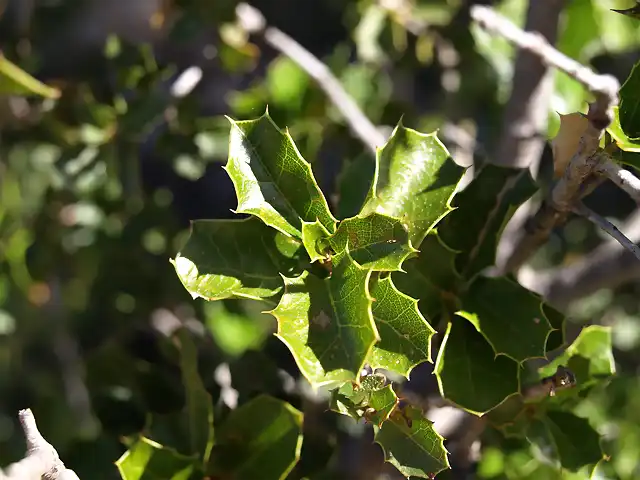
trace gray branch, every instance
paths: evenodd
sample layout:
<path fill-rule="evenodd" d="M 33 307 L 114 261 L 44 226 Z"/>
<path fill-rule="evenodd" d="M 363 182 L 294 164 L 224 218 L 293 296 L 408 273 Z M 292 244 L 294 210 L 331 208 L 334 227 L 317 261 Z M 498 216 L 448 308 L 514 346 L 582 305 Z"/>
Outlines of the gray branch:
<path fill-rule="evenodd" d="M 66 468 L 64 464 L 60 459 L 57 452 L 52 445 L 47 442 L 38 430 L 34 416 L 30 409 L 19 411 L 19 419 L 26 439 L 27 449 L 25 458 L 7 467 L 4 472 L 0 471 L 0 480 L 79 480 L 78 476 L 71 470 Z"/>

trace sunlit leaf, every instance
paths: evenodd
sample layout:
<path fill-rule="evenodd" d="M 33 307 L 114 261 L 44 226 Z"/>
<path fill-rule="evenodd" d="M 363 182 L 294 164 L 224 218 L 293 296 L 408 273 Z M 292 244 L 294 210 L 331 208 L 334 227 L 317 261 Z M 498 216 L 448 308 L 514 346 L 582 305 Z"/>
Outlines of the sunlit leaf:
<path fill-rule="evenodd" d="M 619 107 L 613 107 L 613 116 L 612 123 L 608 126 L 607 131 L 620 149 L 626 152 L 630 152 L 635 153 L 640 152 L 640 139 L 630 139 L 624 132 L 620 124 L 619 111 Z"/>
<path fill-rule="evenodd" d="M 176 452 L 146 438 L 140 437 L 116 463 L 118 469 L 123 480 L 189 480 L 195 470 L 196 460 L 177 453 Z"/>
<path fill-rule="evenodd" d="M 60 97 L 60 91 L 44 84 L 39 81 L 10 61 L 0 53 L 0 95 L 36 95 L 42 97 L 54 99 Z"/>

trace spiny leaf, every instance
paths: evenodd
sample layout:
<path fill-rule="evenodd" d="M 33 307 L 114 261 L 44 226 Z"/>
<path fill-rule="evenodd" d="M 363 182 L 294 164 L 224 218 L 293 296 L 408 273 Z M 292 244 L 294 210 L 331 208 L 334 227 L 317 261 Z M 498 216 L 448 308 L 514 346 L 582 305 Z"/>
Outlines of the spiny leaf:
<path fill-rule="evenodd" d="M 455 317 L 448 327 L 436 361 L 435 370 L 441 393 L 444 397 L 469 411 L 478 415 L 485 413 L 498 405 L 508 397 L 519 391 L 518 372 L 518 364 L 509 358 L 502 356 L 496 357 L 494 351 L 481 334 L 476 331 L 471 324 L 460 317 Z"/>
<path fill-rule="evenodd" d="M 258 219 L 254 217 L 244 220 L 202 220 L 193 222 L 189 238 L 185 246 L 172 262 L 181 281 L 194 298 L 201 297 L 207 300 L 215 300 L 240 297 L 258 299 L 268 298 L 278 293 L 283 287 L 281 273 L 287 275 L 295 274 L 298 262 L 296 257 L 302 247 L 299 242 L 265 225 Z"/>
<path fill-rule="evenodd" d="M 333 258 L 333 273 L 328 279 L 321 279 L 306 271 L 298 277 L 285 279 L 285 291 L 277 307 L 271 312 L 278 320 L 278 336 L 289 348 L 303 374 L 314 387 L 325 386 L 337 386 L 343 382 L 357 378 L 373 345 L 379 338 L 371 312 L 371 300 L 368 290 L 368 284 L 371 271 L 359 266 L 345 253 Z"/>
<path fill-rule="evenodd" d="M 374 440 L 382 446 L 386 460 L 399 470 L 401 474 L 407 477 L 412 476 L 422 478 L 433 478 L 438 472 L 449 468 L 447 452 L 444 446 L 443 439 L 433 428 L 433 423 L 424 417 L 421 411 L 411 405 L 402 410 L 396 409 L 389 419 L 376 431 Z"/>
<path fill-rule="evenodd" d="M 36 95 L 42 97 L 54 99 L 60 97 L 60 91 L 42 83 L 27 73 L 11 62 L 0 53 L 0 95 Z"/>
<path fill-rule="evenodd" d="M 537 189 L 528 169 L 519 169 L 500 167 L 489 164 L 484 166 L 468 186 L 461 192 L 456 195 L 454 203 L 457 208 L 444 219 L 438 230 L 441 239 L 449 247 L 460 252 L 456 259 L 457 270 L 466 278 L 470 278 L 495 263 L 497 245 L 502 232 L 508 221 L 519 206 L 531 196 Z"/>
<path fill-rule="evenodd" d="M 311 262 L 320 261 L 324 260 L 327 256 L 325 252 L 324 253 L 323 242 L 327 247 L 329 246 L 328 239 L 330 234 L 327 230 L 319 221 L 313 222 L 302 222 L 302 239 L 303 243 Z"/>
<path fill-rule="evenodd" d="M 599 379 L 613 375 L 615 371 L 615 362 L 613 357 L 611 331 L 609 327 L 595 325 L 585 327 L 573 343 L 568 347 L 564 353 L 548 365 L 540 369 L 540 377 L 545 377 L 553 374 L 559 365 L 567 366 L 574 374 L 576 378 L 578 391 L 593 385 Z"/>
<path fill-rule="evenodd" d="M 360 386 L 353 382 L 348 382 L 332 392 L 331 409 L 341 414 L 350 416 L 357 420 L 364 418 L 369 422 L 379 426 L 386 421 L 399 402 L 398 398 L 393 389 L 391 384 L 386 384 L 386 379 L 383 375 L 374 373 L 360 378 Z"/>
<path fill-rule="evenodd" d="M 459 279 L 454 267 L 455 253 L 440 242 L 439 237 L 432 232 L 423 241 L 417 258 L 412 258 L 405 262 L 403 267 L 407 273 L 395 273 L 391 276 L 398 289 L 413 298 L 418 299 L 418 306 L 421 313 L 427 318 L 435 318 L 442 309 L 443 299 L 454 292 Z"/>
<path fill-rule="evenodd" d="M 558 349 L 564 345 L 566 340 L 565 337 L 565 316 L 559 311 L 545 303 L 542 303 L 543 312 L 549 323 L 554 330 L 549 334 L 545 348 L 545 352 L 548 353 Z"/>
<path fill-rule="evenodd" d="M 417 307 L 417 301 L 399 291 L 393 283 L 390 276 L 373 283 L 371 294 L 374 299 L 372 310 L 375 323 L 381 339 L 373 348 L 366 362 L 374 369 L 381 368 L 398 373 L 408 378 L 411 369 L 420 363 L 427 361 L 431 362 L 431 338 L 436 332 L 423 317 Z"/>
<path fill-rule="evenodd" d="M 335 220 L 329 210 L 327 202 L 313 176 L 310 164 L 302 158 L 288 132 L 282 132 L 275 124 L 266 111 L 259 119 L 247 121 L 234 121 L 230 119 L 231 127 L 228 163 L 225 167 L 234 185 L 238 199 L 237 212 L 252 214 L 258 217 L 265 223 L 289 235 L 301 238 L 302 221 L 313 222 L 317 220 L 332 233 L 335 229 Z"/>
<path fill-rule="evenodd" d="M 339 254 L 348 251 L 354 261 L 363 267 L 376 271 L 399 271 L 405 259 L 411 254 L 417 252 L 410 245 L 408 232 L 399 220 L 383 215 L 373 213 L 364 217 L 354 217 L 341 221 L 334 235 L 329 239 L 329 243 L 335 252 Z"/>
<path fill-rule="evenodd" d="M 375 160 L 367 153 L 363 153 L 352 160 L 347 162 L 340 172 L 338 179 L 338 197 L 337 214 L 340 219 L 356 216 L 362 209 L 374 179 L 376 164 Z"/>
<path fill-rule="evenodd" d="M 451 160 L 447 151 L 434 133 L 426 135 L 405 127 L 400 122 L 385 146 L 377 153 L 375 177 L 361 214 L 375 212 L 398 218 L 407 226 L 413 246 L 418 247 L 424 238 L 437 222 L 451 210 L 450 203 L 456 187 L 464 172 L 464 168 L 458 166 Z"/>
<path fill-rule="evenodd" d="M 557 447 L 558 457 L 563 468 L 574 472 L 585 466 L 598 463 L 604 457 L 600 445 L 600 437 L 598 433 L 589 423 L 586 419 L 565 411 L 551 411 L 547 412 L 544 422 L 553 438 L 553 444 Z"/>
<path fill-rule="evenodd" d="M 197 350 L 187 329 L 181 328 L 176 334 L 180 347 L 180 366 L 186 394 L 186 414 L 182 420 L 187 423 L 191 452 L 198 455 L 206 464 L 208 460 L 213 444 L 214 433 L 213 418 L 213 403 L 210 395 L 205 388 L 198 370 Z"/>
<path fill-rule="evenodd" d="M 480 278 L 474 282 L 462 298 L 462 311 L 457 314 L 470 321 L 492 346 L 496 355 L 505 355 L 519 362 L 534 357 L 545 357 L 547 340 L 552 328 L 545 316 L 539 298 L 520 285 L 506 278 L 500 278 Z"/>
<path fill-rule="evenodd" d="M 140 437 L 116 463 L 118 469 L 123 480 L 188 480 L 194 472 L 196 463 L 195 459 L 180 454 L 146 438 Z"/>
<path fill-rule="evenodd" d="M 266 395 L 260 395 L 231 412 L 224 422 L 216 431 L 216 442 L 211 457 L 208 473 L 218 478 L 280 480 L 286 478 L 299 459 L 302 443 L 302 413 L 287 403 Z"/>
<path fill-rule="evenodd" d="M 640 138 L 640 62 L 635 64 L 629 76 L 620 89 L 619 119 L 621 128 L 625 135 L 630 139 L 636 139 Z"/>

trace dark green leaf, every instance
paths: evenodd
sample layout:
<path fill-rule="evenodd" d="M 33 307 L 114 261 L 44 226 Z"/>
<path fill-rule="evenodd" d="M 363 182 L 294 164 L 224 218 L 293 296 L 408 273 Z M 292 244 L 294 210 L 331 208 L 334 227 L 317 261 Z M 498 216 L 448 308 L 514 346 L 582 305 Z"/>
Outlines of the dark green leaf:
<path fill-rule="evenodd" d="M 633 68 L 629 76 L 622 86 L 620 90 L 619 118 L 620 126 L 627 138 L 634 139 L 640 138 L 640 63 L 636 63 Z"/>
<path fill-rule="evenodd" d="M 180 366 L 186 394 L 186 410 L 183 420 L 187 425 L 191 452 L 198 455 L 205 463 L 207 462 L 213 445 L 214 434 L 213 419 L 213 403 L 210 395 L 205 388 L 198 370 L 198 360 L 197 351 L 189 332 L 186 328 L 181 328 L 176 334 L 180 347 Z"/>
<path fill-rule="evenodd" d="M 569 470 L 574 471 L 591 464 L 596 464 L 604 457 L 600 445 L 600 437 L 597 431 L 591 426 L 587 420 L 568 412 L 552 410 L 548 412 L 544 421 L 554 441 L 562 467 Z"/>
<path fill-rule="evenodd" d="M 364 418 L 369 422 L 379 426 L 388 418 L 397 405 L 399 400 L 394 391 L 391 384 L 386 384 L 386 378 L 380 374 L 375 373 L 361 378 L 360 386 L 353 382 L 348 382 L 332 392 L 331 409 L 341 414 L 350 416 L 357 420 Z"/>
<path fill-rule="evenodd" d="M 326 279 L 321 279 L 306 271 L 298 277 L 285 279 L 285 292 L 276 308 L 271 312 L 278 320 L 278 336 L 289 348 L 303 374 L 315 388 L 322 385 L 336 386 L 346 381 L 356 379 L 371 351 L 372 346 L 379 338 L 371 312 L 371 300 L 368 290 L 368 284 L 371 271 L 358 266 L 347 253 L 334 257 L 332 275 Z"/>
<path fill-rule="evenodd" d="M 455 317 L 448 327 L 435 366 L 435 371 L 442 396 L 474 414 L 482 414 L 494 408 L 508 397 L 519 391 L 518 372 L 518 364 L 505 356 L 496 356 L 492 348 L 481 334 L 476 331 L 472 325 L 460 317 Z"/>
<path fill-rule="evenodd" d="M 613 118 L 612 122 L 607 129 L 607 131 L 615 142 L 619 149 L 623 151 L 635 153 L 640 152 L 640 139 L 632 139 L 627 136 L 620 125 L 619 110 L 618 106 L 613 107 Z"/>
<path fill-rule="evenodd" d="M 283 401 L 265 395 L 261 395 L 232 411 L 216 432 L 216 442 L 211 457 L 208 473 L 219 478 L 277 480 L 285 478 L 298 461 L 302 444 L 302 413 Z"/>
<path fill-rule="evenodd" d="M 313 222 L 317 220 L 332 233 L 335 229 L 335 220 L 329 210 L 327 202 L 313 176 L 310 164 L 302 158 L 288 132 L 281 132 L 267 113 L 255 120 L 245 121 L 231 121 L 229 158 L 226 169 L 233 182 L 238 200 L 237 212 L 255 215 L 267 224 L 287 234 L 301 238 L 302 221 Z"/>
<path fill-rule="evenodd" d="M 376 162 L 369 154 L 365 153 L 347 163 L 343 168 L 338 178 L 338 205 L 337 214 L 339 218 L 346 218 L 356 216 L 361 210 L 366 200 L 374 178 Z"/>
<path fill-rule="evenodd" d="M 417 258 L 410 258 L 403 266 L 407 273 L 394 273 L 392 277 L 395 284 L 401 291 L 418 300 L 418 306 L 423 315 L 430 319 L 435 318 L 441 310 L 443 298 L 450 296 L 454 293 L 459 279 L 454 267 L 455 253 L 441 243 L 437 235 L 431 233 L 423 241 Z"/>
<path fill-rule="evenodd" d="M 373 317 L 381 339 L 373 348 L 366 362 L 374 369 L 381 368 L 398 373 L 408 378 L 411 369 L 419 363 L 427 361 L 431 362 L 431 338 L 435 331 L 424 318 L 418 309 L 416 300 L 400 292 L 393 283 L 390 276 L 373 283 L 371 294 L 374 299 L 372 310 Z"/>
<path fill-rule="evenodd" d="M 403 410 L 396 410 L 387 421 L 385 421 L 375 434 L 375 441 L 382 446 L 386 460 L 399 470 L 406 477 L 413 476 L 421 478 L 431 478 L 440 471 L 449 468 L 447 453 L 443 443 L 443 439 L 433 428 L 433 423 L 425 418 L 421 411 L 414 407 L 409 406 Z"/>
<path fill-rule="evenodd" d="M 495 263 L 497 245 L 502 232 L 508 221 L 519 206 L 530 197 L 537 189 L 528 169 L 505 168 L 487 164 L 478 173 L 469 185 L 455 197 L 454 205 L 456 209 L 444 219 L 438 228 L 438 232 L 443 242 L 452 249 L 460 252 L 456 260 L 456 268 L 466 278 L 470 278 Z"/>
<path fill-rule="evenodd" d="M 340 254 L 347 250 L 355 262 L 363 267 L 375 271 L 399 271 L 405 259 L 417 251 L 410 246 L 408 232 L 399 220 L 379 214 L 374 213 L 364 217 L 355 217 L 343 220 L 339 225 L 335 234 L 328 241 L 336 254 Z"/>
<path fill-rule="evenodd" d="M 182 455 L 144 437 L 140 437 L 116 463 L 118 469 L 123 480 L 188 480 L 195 470 L 196 460 Z"/>
<path fill-rule="evenodd" d="M 378 151 L 374 181 L 368 196 L 368 200 L 363 208 L 363 214 L 374 212 L 398 218 L 407 226 L 413 246 L 418 247 L 429 231 L 451 210 L 450 203 L 456 187 L 464 172 L 463 168 L 455 164 L 444 147 L 435 134 L 422 134 L 399 123 L 386 145 Z"/>
<path fill-rule="evenodd" d="M 299 242 L 265 225 L 256 217 L 243 220 L 202 220 L 193 222 L 190 236 L 185 246 L 172 262 L 181 281 L 194 298 L 201 297 L 207 300 L 215 300 L 240 297 L 258 299 L 268 298 L 279 292 L 283 285 L 281 275 L 296 273 L 297 260 L 296 255 L 302 247 Z"/>
<path fill-rule="evenodd" d="M 313 262 L 327 258 L 327 254 L 324 249 L 329 247 L 328 239 L 330 234 L 324 226 L 318 221 L 312 223 L 303 221 L 302 226 L 302 239 L 303 243 L 311 262 Z"/>
<path fill-rule="evenodd" d="M 611 331 L 608 326 L 586 326 L 576 339 L 566 350 L 562 355 L 540 370 L 540 377 L 545 377 L 554 374 L 559 364 L 567 367 L 575 374 L 578 390 L 583 389 L 592 385 L 599 379 L 613 375 L 615 371 L 615 363 L 612 351 Z"/>
<path fill-rule="evenodd" d="M 549 335 L 547 339 L 547 343 L 544 350 L 548 353 L 556 350 L 565 344 L 565 316 L 559 311 L 547 304 L 543 303 L 542 306 L 544 314 L 553 330 Z"/>
<path fill-rule="evenodd" d="M 552 328 L 545 316 L 539 298 L 520 285 L 506 278 L 480 278 L 473 283 L 462 299 L 462 307 L 465 311 L 457 313 L 471 322 L 493 347 L 496 355 L 506 355 L 519 362 L 534 357 L 544 357 L 546 352 L 545 347 Z"/>
<path fill-rule="evenodd" d="M 47 98 L 56 98 L 60 97 L 60 91 L 44 84 L 11 62 L 0 53 L 0 95 L 27 95 L 25 96 L 35 95 Z"/>

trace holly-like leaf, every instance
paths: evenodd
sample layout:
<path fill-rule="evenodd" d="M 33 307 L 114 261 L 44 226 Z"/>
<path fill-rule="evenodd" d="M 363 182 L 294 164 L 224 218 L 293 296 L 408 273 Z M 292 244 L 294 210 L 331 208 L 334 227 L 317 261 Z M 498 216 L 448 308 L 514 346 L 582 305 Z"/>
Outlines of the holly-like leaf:
<path fill-rule="evenodd" d="M 189 480 L 196 469 L 196 460 L 178 453 L 146 438 L 140 437 L 116 463 L 118 469 L 123 480 Z"/>
<path fill-rule="evenodd" d="M 299 459 L 302 443 L 302 413 L 283 401 L 266 395 L 261 395 L 232 411 L 216 432 L 216 441 L 209 465 L 208 473 L 216 478 L 253 479 L 277 480 L 286 478 Z"/>
<path fill-rule="evenodd" d="M 213 403 L 210 395 L 205 388 L 198 370 L 197 350 L 187 329 L 182 328 L 175 334 L 180 346 L 180 365 L 183 383 L 185 387 L 186 399 L 186 411 L 182 421 L 186 423 L 191 452 L 198 455 L 204 463 L 208 461 L 214 438 L 213 413 Z"/>
<path fill-rule="evenodd" d="M 393 465 L 405 477 L 432 478 L 439 472 L 449 468 L 448 453 L 444 446 L 443 439 L 433 428 L 433 423 L 424 417 L 421 411 L 411 405 L 401 410 L 397 408 L 389 419 L 376 431 L 374 440 L 383 448 L 385 460 Z"/>
<path fill-rule="evenodd" d="M 566 340 L 565 335 L 565 316 L 559 311 L 547 304 L 542 303 L 543 312 L 553 330 L 548 336 L 545 351 L 548 353 L 558 349 L 564 345 Z"/>
<path fill-rule="evenodd" d="M 436 234 L 432 232 L 422 242 L 418 256 L 408 260 L 402 265 L 407 273 L 395 273 L 391 276 L 398 289 L 413 298 L 418 299 L 418 306 L 420 311 L 425 317 L 430 319 L 435 318 L 442 309 L 443 299 L 454 292 L 459 279 L 454 267 L 455 253 L 449 249 L 441 242 Z"/>
<path fill-rule="evenodd" d="M 390 276 L 372 283 L 371 294 L 374 299 L 372 310 L 375 323 L 381 339 L 373 348 L 366 362 L 374 369 L 381 368 L 398 373 L 408 378 L 412 368 L 425 361 L 431 362 L 431 338 L 436 332 L 418 310 L 417 301 L 401 292 L 395 286 Z"/>
<path fill-rule="evenodd" d="M 369 422 L 379 426 L 389 418 L 399 401 L 393 389 L 391 384 L 386 384 L 386 378 L 380 374 L 375 373 L 361 378 L 360 385 L 353 382 L 347 382 L 338 389 L 332 391 L 331 409 L 344 415 L 350 416 L 357 420 L 364 418 Z"/>
<path fill-rule="evenodd" d="M 619 149 L 626 152 L 640 152 L 640 139 L 632 139 L 627 136 L 620 125 L 619 107 L 613 107 L 613 118 L 611 124 L 608 126 L 607 131 L 615 142 Z"/>
<path fill-rule="evenodd" d="M 553 329 L 546 318 L 539 298 L 517 283 L 503 277 L 498 278 L 480 278 L 474 282 L 462 298 L 462 311 L 457 314 L 470 321 L 493 347 L 496 355 L 505 355 L 519 362 L 535 357 L 545 357 L 547 338 Z"/>
<path fill-rule="evenodd" d="M 25 96 L 36 95 L 42 97 L 54 99 L 60 97 L 60 90 L 47 86 L 26 72 L 10 61 L 0 53 L 0 95 L 27 95 Z"/>
<path fill-rule="evenodd" d="M 375 213 L 362 217 L 355 217 L 343 220 L 339 225 L 336 232 L 329 240 L 332 249 L 339 254 L 348 251 L 353 260 L 363 267 L 375 271 L 399 271 L 405 259 L 410 255 L 416 252 L 410 245 L 408 232 L 399 220 L 383 215 Z"/>
<path fill-rule="evenodd" d="M 254 217 L 244 220 L 202 220 L 193 222 L 188 242 L 172 262 L 181 281 L 194 298 L 201 297 L 207 300 L 216 300 L 241 297 L 256 299 L 262 299 L 271 297 L 279 292 L 283 285 L 281 274 L 286 275 L 296 274 L 297 261 L 296 256 L 302 247 L 300 242 L 265 225 L 258 219 Z"/>
<path fill-rule="evenodd" d="M 357 216 L 367 199 L 374 178 L 376 163 L 372 157 L 366 152 L 347 162 L 341 171 L 338 177 L 338 198 L 337 213 L 338 217 L 342 219 Z"/>
<path fill-rule="evenodd" d="M 285 278 L 285 291 L 277 307 L 270 312 L 278 321 L 278 336 L 288 347 L 295 359 L 301 372 L 314 387 L 325 386 L 337 386 L 349 380 L 356 380 L 373 345 L 379 338 L 371 311 L 371 299 L 368 288 L 371 271 L 362 268 L 351 259 L 348 253 L 333 257 L 333 271 L 329 278 L 321 279 L 306 271 L 296 278 Z"/>
<path fill-rule="evenodd" d="M 324 250 L 329 247 L 328 238 L 330 234 L 324 226 L 318 221 L 314 222 L 303 222 L 302 227 L 302 239 L 303 243 L 311 262 L 320 261 L 324 260 L 327 256 Z"/>
<path fill-rule="evenodd" d="M 567 348 L 565 352 L 548 365 L 540 369 L 540 378 L 554 374 L 558 366 L 562 365 L 569 368 L 576 377 L 577 391 L 591 386 L 600 379 L 613 375 L 615 371 L 615 362 L 613 357 L 611 331 L 609 327 L 595 325 L 585 327 L 573 343 Z"/>
<path fill-rule="evenodd" d="M 438 230 L 441 239 L 449 247 L 459 252 L 456 261 L 457 270 L 466 278 L 470 278 L 495 263 L 497 245 L 502 232 L 508 221 L 519 206 L 531 196 L 537 189 L 528 169 L 505 168 L 487 164 L 464 190 L 456 195 L 454 204 L 457 208 L 444 219 Z"/>
<path fill-rule="evenodd" d="M 365 412 L 367 420 L 375 425 L 380 426 L 388 419 L 399 403 L 399 400 L 391 384 L 389 384 L 382 388 L 373 392 L 370 397 L 369 405 L 372 410 L 371 412 Z"/>
<path fill-rule="evenodd" d="M 621 129 L 628 138 L 632 139 L 636 139 L 640 138 L 640 63 L 636 63 L 633 68 L 629 76 L 620 89 L 620 101 L 618 115 Z"/>
<path fill-rule="evenodd" d="M 238 201 L 237 212 L 252 214 L 260 218 L 264 223 L 292 236 L 301 237 L 302 221 L 313 222 L 317 220 L 330 232 L 335 231 L 335 221 L 329 209 L 327 202 L 313 176 L 310 164 L 301 156 L 288 132 L 283 132 L 278 128 L 266 111 L 259 119 L 247 121 L 234 121 L 230 119 L 231 126 L 228 163 L 225 167 L 234 185 Z"/>
<path fill-rule="evenodd" d="M 413 247 L 418 247 L 429 231 L 451 210 L 450 203 L 456 187 L 463 175 L 464 169 L 453 162 L 444 146 L 438 139 L 435 133 L 423 134 L 405 127 L 400 122 L 385 146 L 378 151 L 376 162 L 376 170 L 373 182 L 361 215 L 375 212 L 400 219 L 407 226 Z"/>
<path fill-rule="evenodd" d="M 557 448 L 558 457 L 563 468 L 572 471 L 576 471 L 585 466 L 598 463 L 604 456 L 600 446 L 600 435 L 589 423 L 587 419 L 579 417 L 569 412 L 549 410 L 544 418 L 544 422 L 553 438 L 553 443 Z"/>
<path fill-rule="evenodd" d="M 475 414 L 480 415 L 494 408 L 510 396 L 519 391 L 518 364 L 506 356 L 496 356 L 492 348 L 481 334 L 477 332 L 471 324 L 460 317 L 455 317 L 448 327 L 436 361 L 435 370 L 441 393 L 446 399 Z"/>

